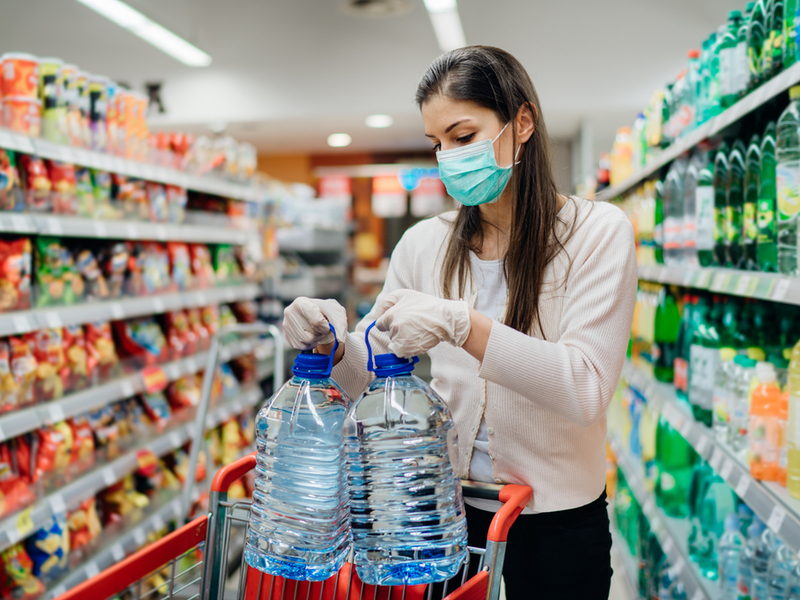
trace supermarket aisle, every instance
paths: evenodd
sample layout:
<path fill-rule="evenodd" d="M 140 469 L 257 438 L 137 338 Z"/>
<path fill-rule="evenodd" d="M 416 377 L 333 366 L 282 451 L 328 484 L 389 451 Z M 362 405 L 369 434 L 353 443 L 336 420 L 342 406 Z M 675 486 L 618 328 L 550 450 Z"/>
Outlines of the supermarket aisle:
<path fill-rule="evenodd" d="M 614 573 L 612 577 L 609 596 L 609 600 L 633 600 L 636 596 L 630 584 L 626 577 L 623 564 L 621 562 L 619 555 L 616 551 L 612 550 L 611 559 L 612 566 Z"/>

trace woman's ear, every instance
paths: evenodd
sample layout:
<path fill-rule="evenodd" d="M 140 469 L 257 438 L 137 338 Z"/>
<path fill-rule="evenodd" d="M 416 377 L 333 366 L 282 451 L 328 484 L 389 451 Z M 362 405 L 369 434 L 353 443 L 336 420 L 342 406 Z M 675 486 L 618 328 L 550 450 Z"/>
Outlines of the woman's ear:
<path fill-rule="evenodd" d="M 537 116 L 535 107 L 526 101 L 519 109 L 515 121 L 516 136 L 518 143 L 524 143 L 528 141 L 534 132 Z"/>

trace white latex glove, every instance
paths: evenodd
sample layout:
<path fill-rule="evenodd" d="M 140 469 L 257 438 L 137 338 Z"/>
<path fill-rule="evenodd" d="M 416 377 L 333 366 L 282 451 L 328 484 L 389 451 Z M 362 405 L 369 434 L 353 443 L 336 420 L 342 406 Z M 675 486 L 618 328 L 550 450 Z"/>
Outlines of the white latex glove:
<path fill-rule="evenodd" d="M 347 312 L 336 300 L 313 299 L 305 297 L 297 297 L 284 311 L 283 329 L 286 341 L 290 346 L 298 350 L 306 350 L 314 348 L 319 344 L 331 344 L 334 340 L 334 336 L 328 325 L 333 324 L 340 345 L 344 343 L 347 332 Z"/>
<path fill-rule="evenodd" d="M 390 334 L 389 351 L 400 357 L 408 358 L 427 352 L 441 342 L 447 342 L 457 347 L 461 347 L 469 336 L 471 325 L 468 304 L 463 301 L 447 300 L 412 290 L 401 290 L 385 296 L 376 306 L 374 310 L 377 317 L 376 328 Z"/>

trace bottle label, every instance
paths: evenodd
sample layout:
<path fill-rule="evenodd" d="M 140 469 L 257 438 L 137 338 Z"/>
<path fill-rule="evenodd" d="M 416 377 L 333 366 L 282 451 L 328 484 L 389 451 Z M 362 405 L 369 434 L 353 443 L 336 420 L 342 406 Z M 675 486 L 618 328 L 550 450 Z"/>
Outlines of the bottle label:
<path fill-rule="evenodd" d="M 790 220 L 794 218 L 800 208 L 800 161 L 796 160 L 778 163 L 776 170 L 777 204 L 778 206 L 778 220 L 782 222 Z"/>
<path fill-rule="evenodd" d="M 714 218 L 715 220 L 714 203 L 714 191 L 713 186 L 698 186 L 695 193 L 696 205 L 696 245 L 698 250 L 712 250 L 714 245 L 715 235 Z"/>
<path fill-rule="evenodd" d="M 769 72 L 772 66 L 772 51 L 774 40 L 774 32 L 770 32 L 764 41 L 762 49 L 762 67 L 761 72 L 765 74 Z"/>
<path fill-rule="evenodd" d="M 746 202 L 743 207 L 742 228 L 745 243 L 751 244 L 757 241 L 759 232 L 756 221 L 756 202 Z"/>
<path fill-rule="evenodd" d="M 667 217 L 665 220 L 664 235 L 664 249 L 676 249 L 681 247 L 682 235 L 682 219 L 675 217 Z"/>
<path fill-rule="evenodd" d="M 727 206 L 725 212 L 725 228 L 726 238 L 730 244 L 735 244 L 739 243 L 741 234 L 741 209 L 730 206 Z"/>
<path fill-rule="evenodd" d="M 778 458 L 779 426 L 778 428 L 777 418 L 768 416 L 751 415 L 749 428 L 750 446 L 750 459 L 751 467 L 755 465 L 759 465 L 763 468 L 777 464 Z"/>
<path fill-rule="evenodd" d="M 729 404 L 730 400 L 728 392 L 724 385 L 718 385 L 714 385 L 712 400 L 714 414 L 713 419 L 715 423 L 728 423 L 729 419 Z"/>
<path fill-rule="evenodd" d="M 714 378 L 719 357 L 719 351 L 711 348 L 707 348 L 693 343 L 690 350 L 690 376 L 688 396 L 691 403 L 703 409 L 711 410 Z"/>
<path fill-rule="evenodd" d="M 738 94 L 746 89 L 749 78 L 749 70 L 747 50 L 747 46 L 746 41 L 742 41 L 737 44 L 735 51 L 735 65 L 734 69 L 735 73 L 733 93 Z"/>
<path fill-rule="evenodd" d="M 758 239 L 758 244 L 772 243 L 776 243 L 777 235 L 774 205 L 775 201 L 771 198 L 760 198 L 758 204 L 757 217 Z"/>
<path fill-rule="evenodd" d="M 720 208 L 714 207 L 714 239 L 715 243 L 719 244 L 723 243 L 726 238 L 726 212 L 724 208 Z"/>
<path fill-rule="evenodd" d="M 656 246 L 661 247 L 663 246 L 663 223 L 659 223 L 654 226 L 653 235 L 653 239 Z"/>
<path fill-rule="evenodd" d="M 719 54 L 719 92 L 722 97 L 730 95 L 733 91 L 733 86 L 734 48 L 730 47 L 721 50 Z"/>
<path fill-rule="evenodd" d="M 677 389 L 685 393 L 688 391 L 688 381 L 689 363 L 684 358 L 676 357 L 674 361 L 674 384 Z"/>

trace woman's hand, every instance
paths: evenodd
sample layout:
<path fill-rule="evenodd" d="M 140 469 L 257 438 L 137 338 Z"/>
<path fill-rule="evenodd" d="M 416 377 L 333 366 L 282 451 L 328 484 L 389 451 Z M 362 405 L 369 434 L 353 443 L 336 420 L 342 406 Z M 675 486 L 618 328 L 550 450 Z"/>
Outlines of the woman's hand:
<path fill-rule="evenodd" d="M 461 347 L 469 337 L 471 326 L 469 305 L 463 301 L 447 300 L 412 290 L 400 290 L 384 297 L 376 306 L 374 310 L 377 320 L 376 328 L 390 334 L 389 351 L 401 357 L 407 358 L 427 352 L 441 342 L 447 342 L 457 347 Z"/>
<path fill-rule="evenodd" d="M 298 297 L 284 311 L 283 329 L 286 342 L 292 347 L 298 350 L 306 350 L 314 348 L 319 345 L 332 346 L 334 340 L 334 336 L 328 325 L 333 325 L 341 349 L 347 333 L 347 312 L 339 303 L 334 300 L 311 299 L 306 297 Z M 330 353 L 329 348 L 326 352 L 321 348 L 322 353 Z"/>

